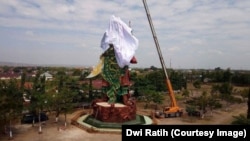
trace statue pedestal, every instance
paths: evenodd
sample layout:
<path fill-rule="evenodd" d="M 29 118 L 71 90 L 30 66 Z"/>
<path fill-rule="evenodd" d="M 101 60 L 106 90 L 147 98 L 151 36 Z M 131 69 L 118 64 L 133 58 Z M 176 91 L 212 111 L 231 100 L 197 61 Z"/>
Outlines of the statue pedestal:
<path fill-rule="evenodd" d="M 93 110 L 92 117 L 98 120 L 105 122 L 119 122 L 117 123 L 133 120 L 136 118 L 136 107 L 135 103 L 131 102 L 130 102 L 126 105 L 119 103 L 110 104 L 106 102 L 97 102 L 93 104 Z"/>

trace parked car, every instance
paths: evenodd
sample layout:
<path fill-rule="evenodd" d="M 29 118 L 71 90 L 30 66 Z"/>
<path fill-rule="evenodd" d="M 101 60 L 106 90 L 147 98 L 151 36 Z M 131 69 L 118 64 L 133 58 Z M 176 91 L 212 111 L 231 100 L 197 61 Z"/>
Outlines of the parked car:
<path fill-rule="evenodd" d="M 28 114 L 24 114 L 21 120 L 22 125 L 23 124 L 28 123 L 33 123 L 33 119 L 35 123 L 38 122 L 39 122 L 39 114 L 27 113 Z M 40 121 L 45 121 L 49 120 L 48 116 L 44 113 L 42 113 L 44 112 L 40 113 Z"/>

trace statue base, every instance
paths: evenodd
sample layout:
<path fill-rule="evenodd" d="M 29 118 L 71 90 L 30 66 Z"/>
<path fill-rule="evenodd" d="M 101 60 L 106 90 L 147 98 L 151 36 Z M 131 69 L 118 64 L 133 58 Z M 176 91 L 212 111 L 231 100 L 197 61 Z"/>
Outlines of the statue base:
<path fill-rule="evenodd" d="M 105 102 L 95 102 L 93 105 L 93 112 L 91 116 L 94 118 L 103 122 L 114 122 L 119 123 L 128 121 L 133 120 L 135 120 L 136 116 L 136 107 L 135 103 L 131 102 L 130 102 L 126 105 L 120 103 L 108 104 L 110 103 L 103 101 Z"/>

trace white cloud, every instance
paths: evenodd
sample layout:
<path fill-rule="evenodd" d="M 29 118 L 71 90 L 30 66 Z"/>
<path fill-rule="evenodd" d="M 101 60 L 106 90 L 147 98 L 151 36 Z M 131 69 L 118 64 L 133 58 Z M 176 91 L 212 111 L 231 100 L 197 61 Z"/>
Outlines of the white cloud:
<path fill-rule="evenodd" d="M 32 31 L 27 31 L 24 33 L 28 36 L 34 36 L 34 32 Z"/>
<path fill-rule="evenodd" d="M 34 1 L 30 0 L 21 1 L 18 0 L 0 1 L 0 60 L 10 61 L 14 61 L 23 56 L 27 52 L 36 54 L 33 59 L 22 59 L 28 63 L 42 63 L 51 62 L 51 58 L 55 53 L 57 57 L 53 58 L 54 63 L 60 62 L 82 64 L 82 60 L 88 58 L 86 63 L 94 66 L 99 57 L 101 50 L 99 46 L 101 38 L 108 25 L 110 16 L 114 14 L 118 16 L 127 23 L 131 21 L 135 36 L 139 39 L 140 45 L 136 53 L 138 60 L 137 66 L 148 67 L 152 65 L 160 67 L 160 64 L 151 31 L 142 1 L 118 0 L 104 1 L 106 0 L 77 0 L 67 1 L 45 0 L 38 0 Z M 173 66 L 194 67 L 209 67 L 228 66 L 238 68 L 244 67 L 250 69 L 250 65 L 246 60 L 250 59 L 248 56 L 250 40 L 250 18 L 248 13 L 250 12 L 250 1 L 246 0 L 218 1 L 207 0 L 203 1 L 196 0 L 164 1 L 147 0 L 147 2 L 163 55 L 168 63 L 171 57 L 173 61 Z M 240 54 L 236 60 L 242 60 L 242 62 L 233 63 L 226 61 L 235 58 L 235 53 Z M 20 57 L 3 55 L 11 52 L 10 48 L 15 48 L 13 54 Z M 26 50 L 28 46 L 33 46 L 29 48 L 36 48 L 36 50 Z M 44 54 L 37 53 L 37 49 Z M 49 48 L 52 52 L 46 52 Z M 68 58 L 65 57 L 68 51 Z M 202 58 L 202 54 L 207 55 Z"/>

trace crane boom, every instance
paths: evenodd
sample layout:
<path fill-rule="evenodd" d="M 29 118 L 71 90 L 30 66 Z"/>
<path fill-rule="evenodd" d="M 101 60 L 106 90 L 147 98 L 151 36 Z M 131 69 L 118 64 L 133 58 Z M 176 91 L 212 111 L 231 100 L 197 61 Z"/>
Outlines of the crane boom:
<path fill-rule="evenodd" d="M 158 52 L 159 58 L 161 62 L 162 68 L 163 68 L 166 79 L 168 79 L 168 75 L 166 69 L 165 62 L 164 64 L 164 59 L 163 59 L 160 47 L 156 34 L 156 32 L 155 32 L 153 24 L 149 11 L 146 1 L 147 0 L 143 0 L 144 5 L 147 16 L 150 26 L 154 41 Z"/>
<path fill-rule="evenodd" d="M 166 79 L 166 83 L 169 93 L 171 102 L 170 104 L 170 108 L 167 108 L 171 110 L 168 110 L 175 114 L 175 116 L 180 116 L 176 114 L 180 114 L 181 116 L 182 112 L 181 110 L 177 105 L 177 103 L 175 97 L 174 92 L 172 88 L 172 85 L 168 76 L 165 64 L 161 51 L 160 47 L 156 34 L 153 24 L 148 7 L 146 1 L 147 0 L 143 0 L 144 7 L 147 15 L 148 20 L 151 30 L 153 37 L 157 50 L 161 64 L 162 68 L 163 68 L 165 77 Z"/>
<path fill-rule="evenodd" d="M 156 34 L 153 24 L 149 11 L 146 1 L 147 0 L 143 0 L 144 5 L 147 16 L 150 26 L 153 37 L 158 53 L 161 64 L 164 71 L 164 74 L 166 78 L 167 87 L 169 91 L 170 94 L 174 93 L 173 92 L 172 86 L 169 78 L 167 72 L 165 64 L 161 51 L 160 47 Z M 176 101 L 174 97 L 175 96 L 171 96 L 171 102 L 172 102 L 171 106 L 176 106 Z"/>

